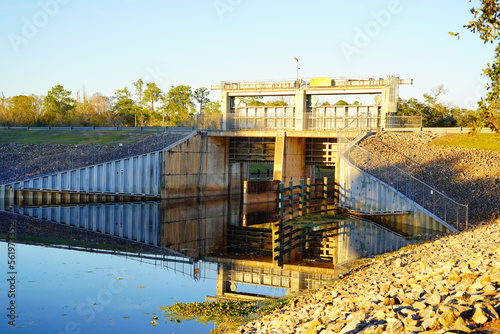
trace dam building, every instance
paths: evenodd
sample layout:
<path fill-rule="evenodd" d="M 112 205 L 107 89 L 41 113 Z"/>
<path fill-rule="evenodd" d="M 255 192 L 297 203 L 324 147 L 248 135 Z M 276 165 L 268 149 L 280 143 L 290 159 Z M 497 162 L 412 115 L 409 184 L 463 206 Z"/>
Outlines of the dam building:
<path fill-rule="evenodd" d="M 352 213 L 371 218 L 376 217 L 408 235 L 427 233 L 431 231 L 444 232 L 455 231 L 464 227 L 464 208 L 452 200 L 444 197 L 436 190 L 420 184 L 406 176 L 397 177 L 398 185 L 391 184 L 396 178 L 381 179 L 358 166 L 374 159 L 355 144 L 367 134 L 404 128 L 407 132 L 422 126 L 419 119 L 396 116 L 399 86 L 411 84 L 412 80 L 388 75 L 383 77 L 351 78 L 322 78 L 276 81 L 242 82 L 223 82 L 210 88 L 221 91 L 221 115 L 198 114 L 194 126 L 186 129 L 186 135 L 176 143 L 163 148 L 105 162 L 30 177 L 0 186 L 0 210 L 25 203 L 36 204 L 41 201 L 62 201 L 66 198 L 76 198 L 116 200 L 155 199 L 169 200 L 196 197 L 231 197 L 242 194 L 244 182 L 254 178 L 264 178 L 268 181 L 298 184 L 300 180 L 328 177 L 335 186 L 335 205 Z M 319 102 L 326 96 L 343 96 L 348 95 L 371 95 L 373 105 L 330 105 Z M 271 97 L 284 101 L 279 105 L 270 105 L 248 102 Z M 257 204 L 261 201 L 269 201 L 269 195 L 258 194 L 249 198 L 249 204 Z M 256 177 L 249 168 L 250 163 L 269 166 L 269 170 L 259 171 Z M 403 191 L 411 183 L 412 191 Z"/>

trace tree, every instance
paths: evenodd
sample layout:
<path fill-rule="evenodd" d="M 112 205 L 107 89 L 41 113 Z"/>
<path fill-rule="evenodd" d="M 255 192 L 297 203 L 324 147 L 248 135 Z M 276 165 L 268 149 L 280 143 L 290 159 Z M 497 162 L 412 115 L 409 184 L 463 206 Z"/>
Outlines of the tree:
<path fill-rule="evenodd" d="M 221 114 L 221 105 L 219 101 L 209 101 L 205 107 L 205 114 L 210 114 L 212 115 Z"/>
<path fill-rule="evenodd" d="M 254 96 L 252 97 L 240 97 L 241 101 L 247 105 L 245 106 L 262 106 L 266 104 L 262 101 L 263 97 L 264 96 Z"/>
<path fill-rule="evenodd" d="M 481 0 L 479 6 L 471 9 L 473 16 L 473 20 L 463 26 L 474 33 L 479 34 L 479 38 L 485 43 L 496 43 L 493 62 L 487 64 L 487 68 L 483 70 L 483 74 L 487 76 L 491 81 L 486 85 L 487 92 L 486 97 L 479 102 L 479 114 L 484 121 L 493 131 L 500 132 L 500 5 L 497 0 Z M 452 35 L 459 36 L 460 34 L 451 32 Z"/>
<path fill-rule="evenodd" d="M 202 88 L 198 88 L 194 91 L 193 96 L 195 100 L 200 106 L 199 112 L 201 113 L 204 109 L 205 105 L 210 102 L 210 99 L 208 98 L 209 92 L 207 88 L 205 87 L 200 87 Z"/>
<path fill-rule="evenodd" d="M 26 126 L 41 125 L 42 103 L 41 99 L 34 95 L 27 96 L 23 95 L 18 95 L 6 99 L 6 103 L 4 106 L 4 114 L 3 116 L 5 125 L 16 126 Z"/>
<path fill-rule="evenodd" d="M 162 93 L 161 89 L 154 83 L 148 83 L 146 86 L 146 90 L 144 90 L 144 102 L 148 104 L 150 104 L 150 110 L 152 114 L 156 111 L 155 108 L 155 103 L 159 101 L 161 97 Z"/>
<path fill-rule="evenodd" d="M 71 96 L 71 92 L 64 89 L 63 85 L 56 85 L 48 92 L 44 99 L 45 117 L 48 125 L 67 125 L 71 123 L 71 118 L 69 114 L 71 110 L 75 109 L 75 100 Z"/>
<path fill-rule="evenodd" d="M 441 84 L 434 87 L 430 90 L 430 94 L 424 94 L 424 98 L 429 101 L 427 102 L 433 105 L 437 105 L 437 99 L 439 95 L 443 95 L 447 93 L 448 91 L 445 89 L 443 84 Z"/>
<path fill-rule="evenodd" d="M 288 104 L 285 100 L 284 97 L 279 98 L 281 99 L 270 100 L 272 101 L 268 101 L 264 104 L 267 106 L 288 106 Z"/>
<path fill-rule="evenodd" d="M 136 127 L 140 123 L 141 126 L 145 126 L 145 123 L 148 118 L 148 114 L 145 107 L 144 106 L 144 83 L 142 79 L 138 79 L 137 81 L 133 83 L 133 87 L 134 85 L 136 92 L 135 96 L 136 95 L 134 115 L 134 126 Z"/>
<path fill-rule="evenodd" d="M 166 111 L 172 125 L 177 125 L 182 123 L 186 121 L 193 116 L 194 112 L 193 94 L 190 86 L 182 85 L 177 86 L 171 86 L 171 89 L 166 93 L 165 98 L 165 105 Z"/>
<path fill-rule="evenodd" d="M 132 96 L 130 92 L 127 87 L 120 90 L 116 90 L 115 94 L 113 97 L 114 103 L 113 110 L 126 126 L 136 126 L 136 120 L 135 116 L 136 106 L 133 101 Z"/>
<path fill-rule="evenodd" d="M 338 106 L 342 106 L 349 105 L 349 103 L 344 100 L 338 100 L 334 105 Z"/>

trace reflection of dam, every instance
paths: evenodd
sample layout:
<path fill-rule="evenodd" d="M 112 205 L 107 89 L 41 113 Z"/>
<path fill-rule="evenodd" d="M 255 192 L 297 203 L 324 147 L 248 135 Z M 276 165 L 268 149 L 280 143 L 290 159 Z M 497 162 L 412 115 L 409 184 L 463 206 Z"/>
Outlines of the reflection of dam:
<path fill-rule="evenodd" d="M 75 205 L 15 207 L 12 212 L 42 220 L 117 237 L 145 244 L 167 248 L 197 260 L 212 256 L 222 257 L 227 256 L 231 258 L 233 254 L 263 258 L 271 257 L 276 234 L 273 230 L 273 221 L 241 227 L 242 215 L 251 216 L 259 212 L 248 212 L 248 206 L 245 210 L 239 198 L 231 200 L 227 198 L 202 201 L 197 198 L 187 200 L 97 204 Z M 302 254 L 295 260 L 319 260 L 337 264 L 398 249 L 408 244 L 407 240 L 397 233 L 364 219 L 334 216 L 323 221 L 287 222 L 301 238 L 298 252 Z M 260 206 L 252 206 L 255 210 L 259 210 Z"/>
<path fill-rule="evenodd" d="M 159 202 L 140 202 L 138 203 L 100 204 L 57 206 L 19 207 L 14 209 L 13 212 L 39 219 L 74 227 L 123 238 L 151 245 L 160 246 L 159 233 Z"/>
<path fill-rule="evenodd" d="M 284 289 L 291 293 L 307 289 L 314 289 L 329 283 L 341 273 L 346 263 L 360 258 L 395 250 L 407 244 L 407 240 L 395 233 L 369 221 L 348 218 L 320 223 L 311 223 L 294 226 L 304 238 L 299 249 L 300 255 L 292 261 L 287 261 L 281 269 L 273 262 L 272 249 L 264 245 L 273 245 L 273 222 L 242 226 L 243 215 L 263 217 L 258 211 L 263 207 L 251 206 L 258 212 L 250 212 L 248 206 L 244 209 L 240 198 L 202 201 L 197 197 L 190 200 L 78 205 L 16 207 L 13 212 L 67 226 L 121 238 L 158 247 L 159 252 L 168 249 L 182 257 L 182 261 L 158 260 L 175 266 L 188 266 L 183 271 L 196 278 L 203 277 L 201 262 L 218 262 L 217 297 L 248 299 L 260 298 L 257 294 L 241 291 L 240 286 L 263 286 Z"/>

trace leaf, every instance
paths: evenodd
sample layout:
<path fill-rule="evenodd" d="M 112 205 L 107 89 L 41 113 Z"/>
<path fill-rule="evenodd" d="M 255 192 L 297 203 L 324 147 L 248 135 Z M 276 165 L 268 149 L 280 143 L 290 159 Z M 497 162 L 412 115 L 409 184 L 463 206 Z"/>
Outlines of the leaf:
<path fill-rule="evenodd" d="M 454 36 L 458 36 L 461 34 L 453 32 L 447 32 L 451 35 Z"/>

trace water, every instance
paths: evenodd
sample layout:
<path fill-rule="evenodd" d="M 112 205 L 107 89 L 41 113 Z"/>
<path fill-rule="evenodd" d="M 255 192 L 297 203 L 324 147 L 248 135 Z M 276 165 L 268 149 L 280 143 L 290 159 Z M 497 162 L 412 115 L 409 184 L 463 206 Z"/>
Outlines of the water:
<path fill-rule="evenodd" d="M 206 333 L 213 328 L 213 324 L 204 325 L 194 321 L 187 321 L 180 324 L 169 322 L 157 308 L 170 305 L 176 302 L 186 302 L 203 301 L 207 295 L 215 295 L 216 264 L 200 262 L 204 272 L 203 278 L 195 280 L 189 273 L 165 268 L 159 263 L 149 263 L 138 259 L 121 256 L 19 244 L 16 248 L 16 276 L 15 296 L 8 297 L 7 275 L 7 257 L 4 255 L 1 261 L 0 272 L 4 273 L 0 293 L 0 303 L 2 310 L 0 317 L 0 333 L 108 333 L 112 332 L 133 333 Z M 11 327 L 5 310 L 13 299 L 15 303 L 16 327 Z M 1 242 L 0 253 L 7 254 L 7 243 Z M 157 329 L 150 324 L 154 317 L 159 317 Z M 184 269 L 188 271 L 193 269 L 186 265 Z"/>
<path fill-rule="evenodd" d="M 191 320 L 180 323 L 171 322 L 159 308 L 179 302 L 198 302 L 231 298 L 247 300 L 263 296 L 281 296 L 321 287 L 332 282 L 336 275 L 333 264 L 340 251 L 349 259 L 368 254 L 372 248 L 382 251 L 374 239 L 386 239 L 389 232 L 361 222 L 347 221 L 341 224 L 308 227 L 307 245 L 291 267 L 280 268 L 273 265 L 271 258 L 271 224 L 262 221 L 263 217 L 269 217 L 269 206 L 242 209 L 240 199 L 222 199 L 206 201 L 193 199 L 181 201 L 133 203 L 108 203 L 80 205 L 8 207 L 15 215 L 0 215 L 0 228 L 13 232 L 4 239 L 15 238 L 19 243 L 0 242 L 0 333 L 108 333 L 112 332 L 135 333 L 207 333 L 215 327 L 213 323 L 204 324 Z M 321 254 L 320 250 L 332 242 L 339 251 L 335 255 Z M 25 235 L 44 238 L 46 244 L 40 244 L 40 240 L 26 239 Z M 16 327 L 9 326 L 9 322 L 14 320 Z"/>

